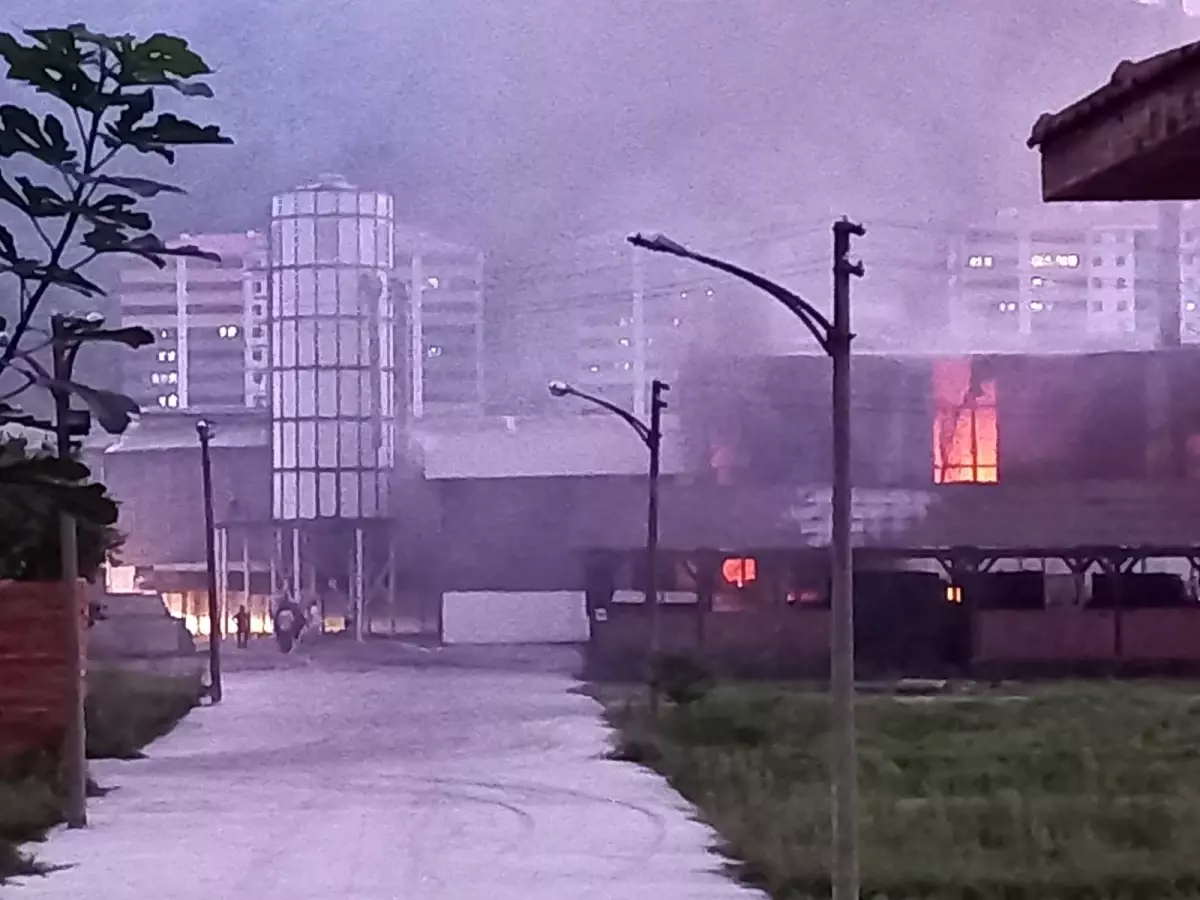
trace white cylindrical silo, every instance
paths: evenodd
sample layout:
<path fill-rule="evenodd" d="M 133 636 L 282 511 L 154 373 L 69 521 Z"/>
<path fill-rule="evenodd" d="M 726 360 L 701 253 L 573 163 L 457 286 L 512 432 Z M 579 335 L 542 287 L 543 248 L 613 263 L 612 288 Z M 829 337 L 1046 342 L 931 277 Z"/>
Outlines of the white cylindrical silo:
<path fill-rule="evenodd" d="M 315 182 L 273 197 L 270 256 L 273 477 L 273 517 L 278 521 L 375 518 L 386 515 L 388 486 L 395 453 L 395 311 L 387 280 L 394 264 L 394 209 L 391 195 L 361 190 L 337 176 L 323 176 Z"/>

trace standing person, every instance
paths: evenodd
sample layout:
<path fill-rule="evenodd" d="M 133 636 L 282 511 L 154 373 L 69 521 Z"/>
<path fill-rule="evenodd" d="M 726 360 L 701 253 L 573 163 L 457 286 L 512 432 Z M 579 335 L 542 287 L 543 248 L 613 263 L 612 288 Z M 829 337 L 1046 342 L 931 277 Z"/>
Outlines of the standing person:
<path fill-rule="evenodd" d="M 245 605 L 241 605 L 234 617 L 236 630 L 237 648 L 247 648 L 251 630 L 251 619 L 249 614 Z"/>

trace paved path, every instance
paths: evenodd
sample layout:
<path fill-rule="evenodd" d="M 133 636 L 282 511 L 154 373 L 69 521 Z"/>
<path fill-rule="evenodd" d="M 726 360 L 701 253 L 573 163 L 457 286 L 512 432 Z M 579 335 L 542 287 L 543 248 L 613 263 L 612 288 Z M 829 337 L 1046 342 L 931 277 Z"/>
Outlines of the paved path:
<path fill-rule="evenodd" d="M 98 764 L 96 775 L 119 790 L 92 805 L 92 827 L 82 832 L 58 832 L 37 852 L 44 861 L 72 867 L 5 890 L 6 900 L 265 900 L 608 900 L 720 900 L 757 896 L 718 874 L 720 862 L 705 850 L 713 838 L 662 780 L 640 768 L 603 759 L 607 738 L 594 701 L 571 691 L 573 680 L 557 674 L 399 667 L 351 671 L 313 667 L 231 673 L 222 706 L 198 710 L 142 761 Z"/>

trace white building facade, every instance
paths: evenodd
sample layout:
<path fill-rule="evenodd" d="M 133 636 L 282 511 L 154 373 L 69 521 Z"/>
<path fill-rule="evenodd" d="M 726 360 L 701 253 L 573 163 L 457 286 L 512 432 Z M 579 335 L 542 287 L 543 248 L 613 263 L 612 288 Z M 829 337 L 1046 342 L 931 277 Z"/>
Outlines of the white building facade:
<path fill-rule="evenodd" d="M 267 403 L 266 316 L 265 235 L 252 231 L 246 233 L 182 235 L 171 245 L 193 245 L 222 257 L 220 262 L 184 257 L 167 257 L 163 270 L 141 259 L 125 264 L 119 274 L 119 301 L 122 324 L 146 326 L 156 337 L 154 347 L 125 359 L 125 391 L 145 409 L 232 406 L 266 407 Z"/>

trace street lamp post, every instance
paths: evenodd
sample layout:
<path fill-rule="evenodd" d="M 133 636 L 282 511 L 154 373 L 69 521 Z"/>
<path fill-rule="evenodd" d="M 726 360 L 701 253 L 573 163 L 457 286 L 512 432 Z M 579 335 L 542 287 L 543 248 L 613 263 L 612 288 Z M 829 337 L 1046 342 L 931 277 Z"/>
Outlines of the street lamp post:
<path fill-rule="evenodd" d="M 661 612 L 658 594 L 659 487 L 660 473 L 662 426 L 662 412 L 668 407 L 663 395 L 671 389 L 666 382 L 656 379 L 651 384 L 650 422 L 645 423 L 631 412 L 604 399 L 579 390 L 561 381 L 552 381 L 549 385 L 550 394 L 558 398 L 573 396 L 600 407 L 622 419 L 635 431 L 649 451 L 646 556 L 646 571 L 644 594 L 650 617 L 650 656 L 652 664 L 656 662 L 661 651 Z M 652 711 L 656 713 L 658 705 L 657 678 L 650 677 L 650 696 Z"/>
<path fill-rule="evenodd" d="M 801 297 L 768 279 L 728 262 L 694 252 L 662 235 L 633 235 L 627 240 L 636 247 L 689 259 L 746 281 L 780 301 L 802 322 L 832 361 L 832 466 L 830 562 L 832 571 L 831 698 L 833 735 L 832 768 L 832 900 L 859 900 L 857 813 L 857 755 L 854 715 L 854 618 L 851 517 L 852 509 L 850 393 L 851 344 L 853 337 L 850 327 L 850 277 L 863 277 L 864 267 L 849 260 L 851 236 L 864 236 L 865 228 L 844 218 L 833 224 L 833 315 L 832 322 Z"/>
<path fill-rule="evenodd" d="M 206 546 L 206 567 L 208 602 L 208 613 L 210 622 L 209 651 L 210 684 L 208 694 L 211 703 L 220 703 L 222 699 L 222 685 L 220 655 L 220 645 L 223 630 L 219 606 L 216 567 L 215 532 L 210 447 L 212 432 L 211 424 L 202 419 L 196 423 L 201 453 L 201 466 Z"/>

